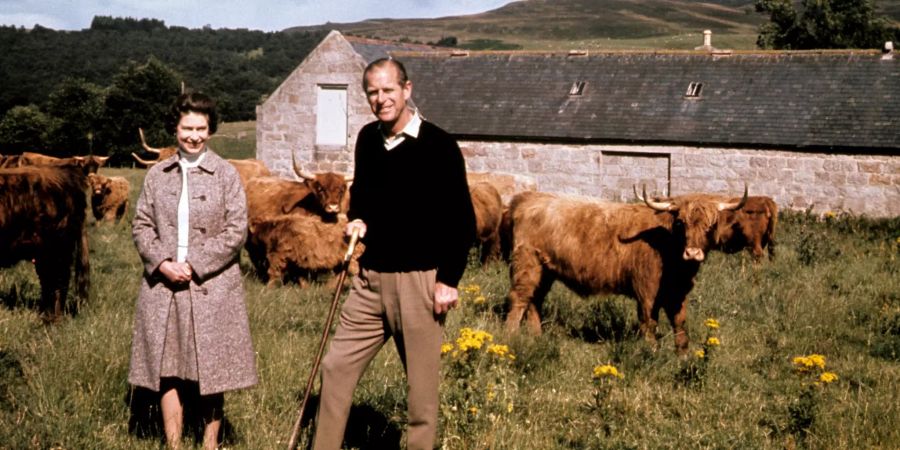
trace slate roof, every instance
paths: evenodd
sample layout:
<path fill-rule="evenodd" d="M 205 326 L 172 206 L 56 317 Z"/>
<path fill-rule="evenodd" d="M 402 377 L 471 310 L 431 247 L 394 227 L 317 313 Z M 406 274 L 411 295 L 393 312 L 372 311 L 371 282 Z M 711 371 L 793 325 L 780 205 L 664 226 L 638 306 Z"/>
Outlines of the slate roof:
<path fill-rule="evenodd" d="M 395 52 L 391 54 L 404 63 L 414 84 L 413 99 L 426 117 L 457 136 L 490 139 L 563 140 L 580 142 L 667 143 L 693 145 L 786 147 L 900 154 L 900 59 L 882 60 L 880 52 L 862 51 L 780 52 L 623 52 L 571 55 L 564 53 L 476 52 L 455 56 L 448 52 Z M 699 98 L 685 98 L 690 83 L 703 83 Z M 582 95 L 569 95 L 572 84 L 585 81 Z"/>
<path fill-rule="evenodd" d="M 390 52 L 403 51 L 418 51 L 422 52 L 429 51 L 435 51 L 437 47 L 421 44 L 404 43 L 391 41 L 379 40 L 345 35 L 344 37 L 358 54 L 362 56 L 367 63 L 390 56 Z"/>

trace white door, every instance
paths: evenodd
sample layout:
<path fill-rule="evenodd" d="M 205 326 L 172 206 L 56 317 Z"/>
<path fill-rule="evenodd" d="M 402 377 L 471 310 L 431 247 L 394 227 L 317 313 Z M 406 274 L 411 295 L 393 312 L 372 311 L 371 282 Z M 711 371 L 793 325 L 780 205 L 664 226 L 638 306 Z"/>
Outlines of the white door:
<path fill-rule="evenodd" d="M 316 145 L 334 145 L 345 146 L 347 142 L 348 119 L 347 114 L 347 86 L 335 86 L 319 85 L 317 91 Z"/>

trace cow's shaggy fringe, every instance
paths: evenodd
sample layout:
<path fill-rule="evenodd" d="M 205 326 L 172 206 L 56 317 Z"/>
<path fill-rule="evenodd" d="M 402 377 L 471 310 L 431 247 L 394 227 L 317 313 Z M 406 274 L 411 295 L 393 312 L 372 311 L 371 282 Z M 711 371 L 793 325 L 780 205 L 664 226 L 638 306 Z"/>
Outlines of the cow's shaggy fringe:
<path fill-rule="evenodd" d="M 682 360 L 669 350 L 673 336 L 662 334 L 663 349 L 655 352 L 637 336 L 638 321 L 633 300 L 622 296 L 578 298 L 561 285 L 551 289 L 544 303 L 543 336 L 506 335 L 503 325 L 509 281 L 506 263 L 480 264 L 474 256 L 461 285 L 478 285 L 485 303 L 466 302 L 447 317 L 445 340 L 454 339 L 464 327 L 487 331 L 517 355 L 508 375 L 518 386 L 513 410 L 469 434 L 440 432 L 445 449 L 697 448 L 782 449 L 796 440 L 791 433 L 791 406 L 797 399 L 798 381 L 790 365 L 794 355 L 827 354 L 829 369 L 840 375 L 817 400 L 815 420 L 803 439 L 808 448 L 900 448 L 900 325 L 900 219 L 873 220 L 850 215 L 827 221 L 800 213 L 782 213 L 779 219 L 777 256 L 755 263 L 746 251 L 730 255 L 712 251 L 698 275 L 690 299 L 689 328 L 698 348 L 707 318 L 719 319 L 721 343 L 700 387 L 675 383 Z M 62 448 L 159 449 L 159 433 L 149 426 L 142 435 L 129 432 L 130 418 L 138 425 L 154 418 L 130 395 L 126 379 L 135 298 L 139 287 L 141 267 L 127 227 L 88 227 L 91 241 L 92 301 L 78 314 L 53 327 L 43 327 L 34 306 L 39 290 L 30 261 L 0 271 L 0 297 L 7 306 L 0 309 L 0 448 Z M 242 261 L 251 326 L 259 362 L 260 384 L 251 390 L 226 394 L 226 448 L 265 449 L 285 447 L 333 291 L 315 283 L 305 290 L 291 284 L 268 290 L 254 275 L 246 255 Z M 361 448 L 399 448 L 404 441 L 406 399 L 402 365 L 394 350 L 387 349 L 372 362 L 355 395 L 346 445 Z M 608 414 L 601 417 L 592 409 L 594 366 L 612 364 L 626 376 L 616 381 Z M 809 265 L 798 262 L 804 232 L 836 251 L 809 253 L 817 262 Z M 144 171 L 103 169 L 103 174 L 124 176 L 139 187 Z M 452 422 L 444 426 L 459 430 L 462 424 Z M 441 395 L 455 395 L 447 386 Z"/>

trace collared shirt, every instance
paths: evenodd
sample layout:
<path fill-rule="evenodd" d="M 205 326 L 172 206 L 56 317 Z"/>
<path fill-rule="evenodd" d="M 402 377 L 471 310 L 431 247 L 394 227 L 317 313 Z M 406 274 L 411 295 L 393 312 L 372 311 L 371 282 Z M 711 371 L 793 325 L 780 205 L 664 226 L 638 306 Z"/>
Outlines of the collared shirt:
<path fill-rule="evenodd" d="M 179 156 L 178 163 L 181 167 L 182 177 L 182 188 L 181 195 L 179 199 L 177 214 L 178 219 L 177 238 L 178 244 L 176 258 L 177 263 L 186 261 L 188 249 L 189 223 L 189 198 L 188 183 L 187 179 L 188 175 L 188 169 L 198 167 L 203 160 L 207 150 L 205 148 L 202 153 L 196 154 L 190 154 L 179 150 Z"/>
<path fill-rule="evenodd" d="M 418 138 L 419 131 L 422 121 L 422 119 L 417 110 L 414 110 L 412 118 L 406 125 L 400 133 L 392 137 L 387 136 L 379 123 L 379 130 L 381 131 L 384 143 L 385 149 L 389 151 L 395 148 L 405 141 L 407 135 L 413 138 Z"/>

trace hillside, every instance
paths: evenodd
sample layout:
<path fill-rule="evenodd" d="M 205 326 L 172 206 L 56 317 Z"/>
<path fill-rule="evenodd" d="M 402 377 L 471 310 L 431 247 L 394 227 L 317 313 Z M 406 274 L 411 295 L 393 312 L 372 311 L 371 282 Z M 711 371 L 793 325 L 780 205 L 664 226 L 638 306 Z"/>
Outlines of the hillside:
<path fill-rule="evenodd" d="M 460 47 L 509 49 L 640 48 L 690 49 L 702 43 L 702 30 L 711 29 L 714 35 L 714 45 L 723 48 L 754 49 L 759 27 L 767 18 L 753 11 L 753 0 L 713 0 L 706 2 L 678 0 L 523 0 L 510 3 L 500 8 L 480 14 L 432 19 L 374 19 L 352 23 L 329 23 L 317 26 L 291 28 L 284 31 L 303 31 L 336 29 L 346 34 L 394 40 L 407 40 L 421 42 L 436 42 L 446 37 L 457 37 Z M 900 25 L 900 0 L 883 0 L 878 2 L 879 8 Z"/>

